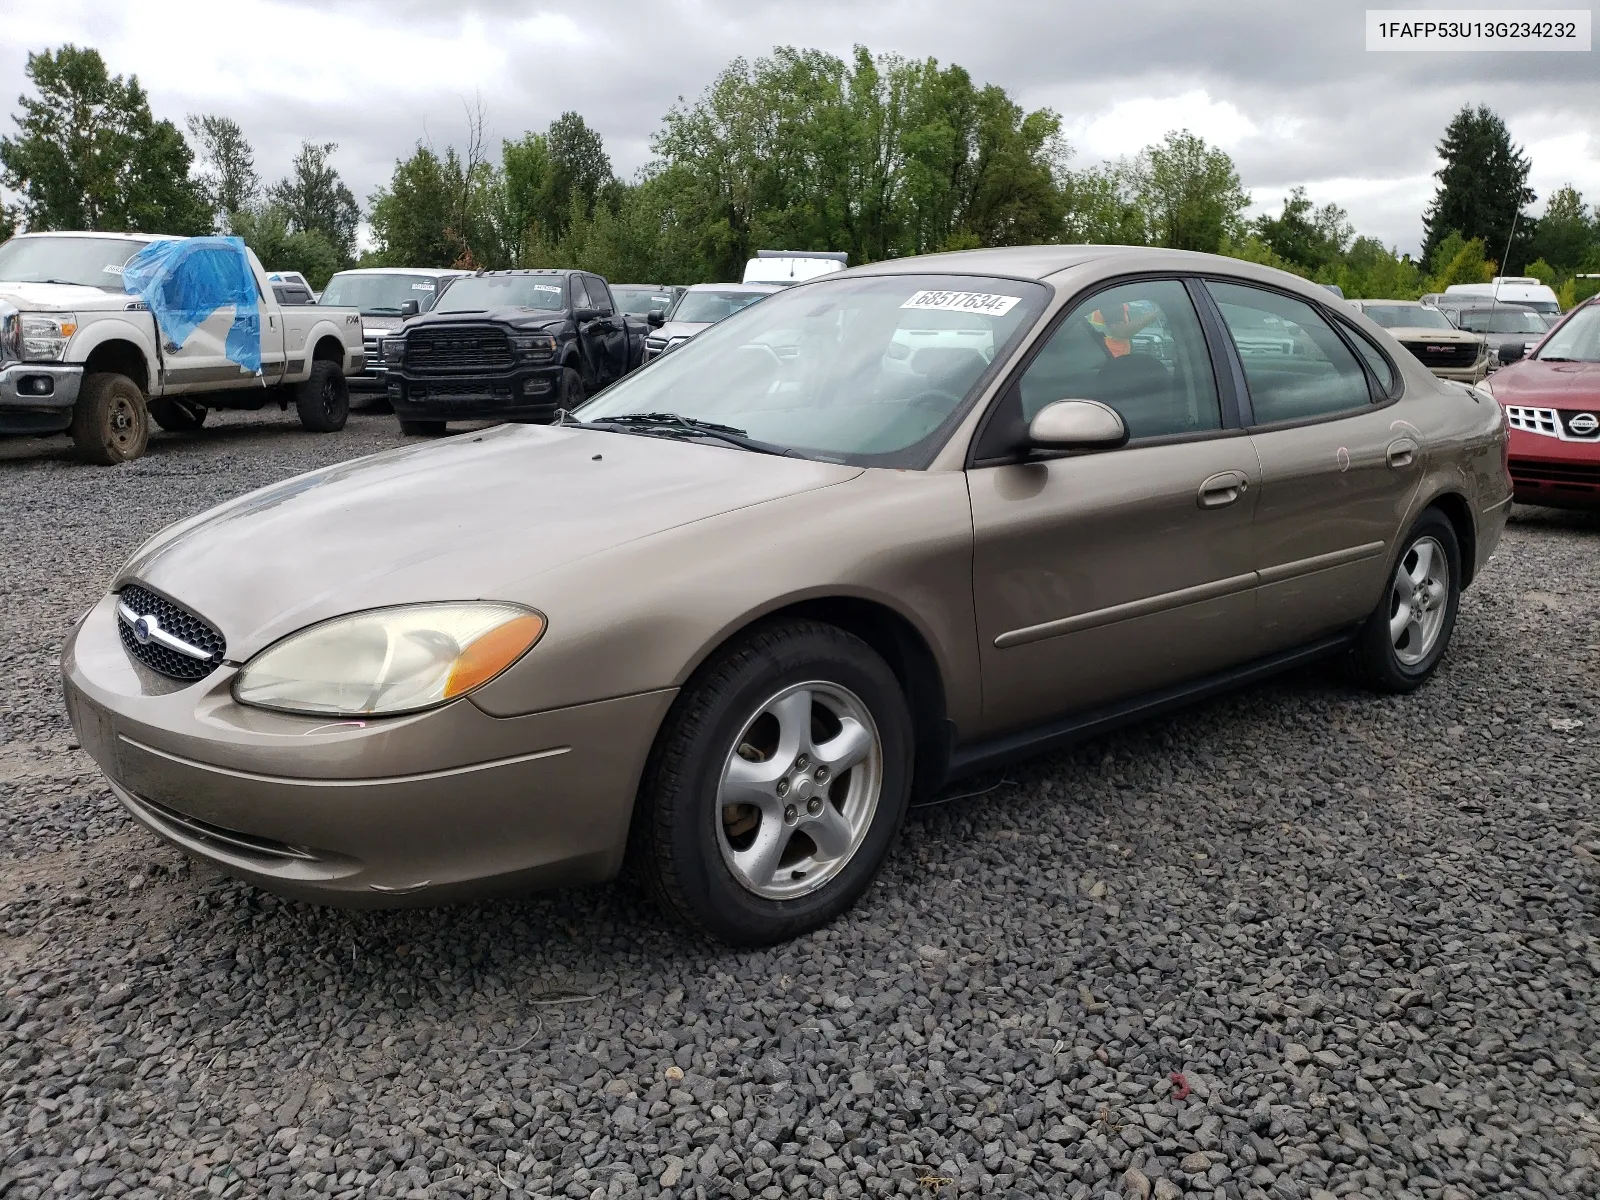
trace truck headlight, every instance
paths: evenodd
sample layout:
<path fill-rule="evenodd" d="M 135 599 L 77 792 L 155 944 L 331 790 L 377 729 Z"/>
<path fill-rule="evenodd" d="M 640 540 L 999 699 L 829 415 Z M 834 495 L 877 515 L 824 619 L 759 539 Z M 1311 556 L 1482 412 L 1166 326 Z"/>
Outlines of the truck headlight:
<path fill-rule="evenodd" d="M 379 348 L 381 356 L 386 362 L 395 363 L 403 362 L 404 358 L 405 341 L 403 337 L 383 338 L 379 343 Z"/>
<path fill-rule="evenodd" d="M 550 334 L 515 334 L 510 337 L 511 348 L 519 356 L 530 361 L 544 361 L 553 357 L 556 349 L 556 339 Z"/>
<path fill-rule="evenodd" d="M 9 359 L 15 360 L 21 358 L 21 326 L 20 315 L 14 308 L 0 301 L 0 362 Z"/>
<path fill-rule="evenodd" d="M 21 358 L 32 361 L 58 361 L 63 360 L 68 343 L 78 328 L 76 314 L 23 312 L 20 319 Z"/>
<path fill-rule="evenodd" d="M 394 715 L 430 709 L 466 694 L 501 674 L 537 642 L 546 627 L 543 615 L 518 605 L 496 602 L 417 604 L 357 613 L 322 622 L 283 639 L 248 660 L 233 683 L 233 696 L 242 704 L 291 713 L 354 717 Z"/>

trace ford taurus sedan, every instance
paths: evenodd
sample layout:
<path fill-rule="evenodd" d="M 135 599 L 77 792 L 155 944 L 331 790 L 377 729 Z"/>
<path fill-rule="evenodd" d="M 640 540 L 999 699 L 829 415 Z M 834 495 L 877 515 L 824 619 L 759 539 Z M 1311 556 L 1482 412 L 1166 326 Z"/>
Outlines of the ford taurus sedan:
<path fill-rule="evenodd" d="M 156 834 L 235 875 L 288 895 L 347 905 L 419 904 L 613 878 L 630 856 L 669 912 L 727 943 L 764 944 L 813 929 L 858 901 L 888 854 L 910 800 L 951 780 L 1321 656 L 1344 655 L 1373 688 L 1405 693 L 1430 678 L 1450 642 L 1459 598 L 1496 547 L 1511 500 L 1501 408 L 1480 391 L 1438 381 L 1380 328 L 1316 285 L 1249 263 L 1172 251 L 1082 246 L 970 251 L 861 267 L 774 294 L 616 384 L 555 427 L 506 426 L 323 469 L 248 495 L 164 530 L 137 551 L 68 639 L 63 665 L 72 720 L 124 806 Z"/>

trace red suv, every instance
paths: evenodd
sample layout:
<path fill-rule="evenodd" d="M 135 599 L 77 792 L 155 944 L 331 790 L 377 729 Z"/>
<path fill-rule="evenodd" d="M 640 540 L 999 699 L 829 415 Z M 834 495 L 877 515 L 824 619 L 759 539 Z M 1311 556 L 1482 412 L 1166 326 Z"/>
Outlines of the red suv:
<path fill-rule="evenodd" d="M 1504 408 L 1510 430 L 1509 461 L 1516 501 L 1555 507 L 1600 509 L 1600 299 L 1599 295 L 1572 309 L 1540 342 L 1527 358 L 1510 363 L 1482 384 Z"/>

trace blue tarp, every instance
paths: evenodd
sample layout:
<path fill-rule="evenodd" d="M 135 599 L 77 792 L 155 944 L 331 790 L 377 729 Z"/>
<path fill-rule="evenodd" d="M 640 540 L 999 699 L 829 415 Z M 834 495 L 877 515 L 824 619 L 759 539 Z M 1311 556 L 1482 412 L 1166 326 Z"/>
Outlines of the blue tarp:
<path fill-rule="evenodd" d="M 232 237 L 201 237 L 153 242 L 126 263 L 121 277 L 126 291 L 144 301 L 154 315 L 162 337 L 171 349 L 180 348 L 199 326 L 220 309 L 232 305 L 235 315 L 226 337 L 224 352 L 226 358 L 259 375 L 261 368 L 261 327 L 257 286 L 242 239 Z"/>

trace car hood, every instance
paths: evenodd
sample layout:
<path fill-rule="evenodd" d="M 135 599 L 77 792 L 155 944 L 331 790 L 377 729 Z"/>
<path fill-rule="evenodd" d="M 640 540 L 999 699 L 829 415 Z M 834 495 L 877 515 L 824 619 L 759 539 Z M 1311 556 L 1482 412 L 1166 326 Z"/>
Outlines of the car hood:
<path fill-rule="evenodd" d="M 1547 362 L 1539 360 L 1522 360 L 1503 367 L 1492 377 L 1495 398 L 1503 403 L 1535 406 L 1600 408 L 1600 363 L 1572 362 Z"/>
<path fill-rule="evenodd" d="M 566 321 L 566 314 L 560 311 L 518 307 L 492 309 L 438 312 L 422 314 L 408 318 L 405 325 L 407 333 L 421 329 L 458 324 L 481 324 L 488 322 L 537 330 L 557 326 Z"/>
<path fill-rule="evenodd" d="M 405 319 L 400 316 L 371 314 L 362 313 L 362 323 L 364 332 L 373 333 L 384 333 L 398 329 Z"/>
<path fill-rule="evenodd" d="M 711 322 L 690 322 L 674 321 L 666 323 L 651 333 L 652 337 L 670 339 L 674 337 L 691 337 L 710 326 Z"/>
<path fill-rule="evenodd" d="M 124 310 L 134 298 L 123 292 L 108 292 L 98 288 L 82 285 L 0 281 L 0 298 L 23 311 L 41 311 Z"/>
<path fill-rule="evenodd" d="M 722 513 L 846 481 L 862 473 L 860 468 L 766 455 L 710 444 L 572 428 L 509 425 L 335 465 L 259 490 L 166 529 L 137 551 L 117 580 L 137 580 L 206 616 L 225 632 L 231 660 L 239 661 L 292 630 L 346 612 L 410 602 L 491 598 L 537 603 L 536 594 L 523 592 L 538 575 L 582 558 Z"/>

